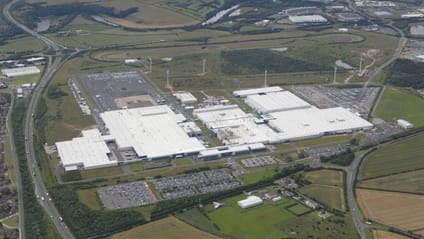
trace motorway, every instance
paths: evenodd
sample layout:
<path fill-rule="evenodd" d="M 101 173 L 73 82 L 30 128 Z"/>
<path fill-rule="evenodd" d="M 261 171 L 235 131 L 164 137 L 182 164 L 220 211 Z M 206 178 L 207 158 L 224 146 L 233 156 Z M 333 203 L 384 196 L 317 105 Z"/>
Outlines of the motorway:
<path fill-rule="evenodd" d="M 32 179 L 34 184 L 35 194 L 39 196 L 40 204 L 46 213 L 51 219 L 62 238 L 67 239 L 73 239 L 74 237 L 64 222 L 60 220 L 61 217 L 53 202 L 48 195 L 48 192 L 45 186 L 36 160 L 36 156 L 34 148 L 33 135 L 33 115 L 42 92 L 52 77 L 55 73 L 65 61 L 60 52 L 63 47 L 59 45 L 47 38 L 33 31 L 16 21 L 11 15 L 9 11 L 12 5 L 20 0 L 14 0 L 5 6 L 3 10 L 3 14 L 7 19 L 9 21 L 29 34 L 42 41 L 58 55 L 54 59 L 50 58 L 49 63 L 44 72 L 44 74 L 34 90 L 30 101 L 28 107 L 25 122 L 25 143 L 28 167 L 32 176 Z M 19 211 L 20 219 L 20 239 L 25 238 L 24 225 L 23 220 L 22 193 L 21 193 L 19 205 L 20 205 Z"/>

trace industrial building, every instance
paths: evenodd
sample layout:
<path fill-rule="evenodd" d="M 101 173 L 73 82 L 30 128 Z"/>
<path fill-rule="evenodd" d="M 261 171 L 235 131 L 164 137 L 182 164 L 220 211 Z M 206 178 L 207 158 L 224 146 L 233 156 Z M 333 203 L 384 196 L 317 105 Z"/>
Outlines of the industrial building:
<path fill-rule="evenodd" d="M 260 197 L 256 196 L 250 196 L 246 198 L 246 199 L 238 201 L 237 203 L 240 207 L 244 209 L 252 207 L 263 204 L 263 200 Z"/>
<path fill-rule="evenodd" d="M 8 78 L 13 78 L 30 75 L 39 74 L 40 74 L 40 69 L 34 66 L 30 66 L 26 67 L 10 68 L 1 69 L 1 73 Z"/>
<path fill-rule="evenodd" d="M 245 102 L 249 106 L 260 114 L 264 114 L 274 112 L 292 110 L 296 109 L 309 108 L 310 104 L 288 91 L 279 91 L 281 92 L 276 92 L 265 94 L 260 94 L 250 95 L 246 97 Z"/>
<path fill-rule="evenodd" d="M 327 20 L 327 19 L 320 15 L 304 15 L 300 16 L 290 16 L 289 19 L 292 23 L 297 24 L 303 25 L 306 24 L 320 24 L 329 22 Z"/>
<path fill-rule="evenodd" d="M 192 122 L 184 122 L 187 120 L 180 114 L 176 114 L 167 106 L 162 105 L 158 106 L 146 107 L 111 111 L 107 111 L 100 114 L 101 119 L 104 121 L 108 134 L 102 135 L 97 129 L 82 131 L 82 136 L 68 141 L 58 142 L 56 144 L 63 166 L 65 170 L 88 169 L 117 165 L 117 161 L 112 156 L 111 150 L 108 148 L 107 143 L 115 143 L 118 147 L 118 151 L 131 150 L 136 154 L 136 160 L 140 160 L 173 157 L 178 157 L 190 154 L 197 154 L 205 148 L 197 138 L 188 136 L 198 134 L 199 128 Z"/>
<path fill-rule="evenodd" d="M 398 119 L 396 122 L 399 126 L 405 129 L 410 129 L 414 127 L 415 126 L 411 123 L 407 121 L 402 119 Z"/>
<path fill-rule="evenodd" d="M 101 119 L 104 121 L 106 127 L 114 137 L 118 146 L 122 150 L 126 149 L 134 151 L 139 159 L 151 159 L 182 156 L 197 153 L 205 148 L 197 138 L 191 137 L 177 124 L 186 121 L 185 117 L 181 114 L 176 114 L 167 105 L 161 105 L 157 106 L 145 107 L 111 111 L 107 111 L 100 114 Z"/>
<path fill-rule="evenodd" d="M 351 12 L 343 12 L 345 13 L 340 13 L 336 14 L 337 19 L 341 22 L 357 22 L 362 20 L 362 17 L 359 15 L 355 13 Z"/>
<path fill-rule="evenodd" d="M 248 96 L 249 95 L 261 94 L 265 93 L 278 92 L 283 90 L 282 88 L 277 86 L 278 87 L 268 87 L 251 89 L 239 90 L 233 92 L 233 96 L 237 97 L 238 98 L 243 98 Z"/>
<path fill-rule="evenodd" d="M 102 167 L 113 166 L 117 165 L 117 161 L 112 157 L 112 154 L 106 143 L 108 141 L 113 141 L 113 137 L 109 135 L 103 137 L 97 129 L 93 129 L 89 130 L 82 131 L 82 137 L 74 138 L 72 140 L 61 142 L 57 142 L 56 145 L 59 156 L 65 171 L 75 170 L 83 168 L 86 169 L 92 169 Z"/>
<path fill-rule="evenodd" d="M 177 98 L 177 100 L 181 102 L 183 104 L 192 104 L 197 103 L 197 99 L 189 92 L 182 91 L 178 91 L 173 93 L 173 96 Z"/>

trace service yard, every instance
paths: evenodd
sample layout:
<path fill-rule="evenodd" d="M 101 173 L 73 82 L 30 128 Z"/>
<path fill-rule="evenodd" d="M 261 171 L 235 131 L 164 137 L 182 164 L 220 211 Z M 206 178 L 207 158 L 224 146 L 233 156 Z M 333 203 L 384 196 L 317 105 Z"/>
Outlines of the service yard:
<path fill-rule="evenodd" d="M 366 218 L 383 224 L 404 230 L 421 233 L 423 236 L 422 228 L 424 228 L 424 196 L 418 195 L 370 190 L 358 189 L 356 193 L 359 204 Z"/>

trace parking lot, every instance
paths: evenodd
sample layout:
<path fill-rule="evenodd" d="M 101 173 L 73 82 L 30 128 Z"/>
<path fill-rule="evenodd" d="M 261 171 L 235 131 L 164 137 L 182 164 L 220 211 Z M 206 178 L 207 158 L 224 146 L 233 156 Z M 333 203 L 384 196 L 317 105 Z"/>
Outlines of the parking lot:
<path fill-rule="evenodd" d="M 293 93 L 301 97 L 310 103 L 320 108 L 329 108 L 337 106 L 348 108 L 354 110 L 364 117 L 367 117 L 379 92 L 380 88 L 376 87 L 369 87 L 365 89 L 359 88 L 338 88 L 334 87 L 314 86 L 293 86 L 289 88 Z"/>
<path fill-rule="evenodd" d="M 118 72 L 108 72 L 80 75 L 81 80 L 91 97 L 95 102 L 100 112 L 121 108 L 124 106 L 133 107 L 150 106 L 161 99 L 155 88 L 142 77 L 138 71 L 120 71 Z"/>
<path fill-rule="evenodd" d="M 264 156 L 262 157 L 253 157 L 255 158 L 242 159 L 241 161 L 245 167 L 256 167 L 269 165 L 274 164 L 277 162 L 270 156 Z"/>
<path fill-rule="evenodd" d="M 162 200 L 171 199 L 190 196 L 200 193 L 205 193 L 221 191 L 237 187 L 241 185 L 241 184 L 231 173 L 224 169 L 216 169 L 218 170 L 213 170 L 195 173 L 191 174 L 181 175 L 156 179 L 153 182 L 157 191 L 161 194 Z"/>
<path fill-rule="evenodd" d="M 319 159 L 322 157 L 328 157 L 345 151 L 347 149 L 343 146 L 339 145 L 335 146 L 321 147 L 311 148 L 305 149 L 304 152 L 309 156 L 315 159 Z"/>
<path fill-rule="evenodd" d="M 145 181 L 122 184 L 100 188 L 97 191 L 98 194 L 105 208 L 110 209 L 118 209 L 146 205 L 154 203 L 156 200 L 154 194 L 150 190 L 147 185 Z"/>
<path fill-rule="evenodd" d="M 134 182 L 99 188 L 97 191 L 100 199 L 105 208 L 112 209 L 119 209 L 146 205 L 154 203 L 158 200 L 164 200 L 192 196 L 201 193 L 205 193 L 223 191 L 243 185 L 228 170 L 224 169 L 217 169 L 189 174 L 185 174 L 174 176 L 148 180 L 150 182 L 152 182 L 157 192 L 159 198 L 156 197 L 149 188 L 146 181 Z"/>

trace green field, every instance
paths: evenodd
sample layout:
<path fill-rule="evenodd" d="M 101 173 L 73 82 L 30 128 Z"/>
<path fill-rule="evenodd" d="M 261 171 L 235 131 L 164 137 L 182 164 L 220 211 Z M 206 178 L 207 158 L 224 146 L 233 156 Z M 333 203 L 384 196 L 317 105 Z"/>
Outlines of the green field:
<path fill-rule="evenodd" d="M 344 191 L 344 183 L 343 172 L 339 171 L 331 170 L 320 170 L 308 172 L 303 175 L 303 178 L 312 183 L 298 189 L 300 192 L 330 207 L 341 211 L 345 211 L 346 209 Z"/>
<path fill-rule="evenodd" d="M 381 118 L 387 121 L 391 121 L 395 118 L 399 119 L 404 119 L 414 124 L 414 126 L 420 126 L 424 125 L 424 99 L 406 90 L 391 87 L 387 87 L 377 107 L 375 112 L 376 116 Z"/>
<path fill-rule="evenodd" d="M 420 169 L 424 169 L 424 161 L 422 156 L 424 155 L 424 134 L 414 136 L 397 142 L 385 145 L 365 158 L 360 167 L 359 172 L 359 179 L 362 180 L 406 172 Z"/>
<path fill-rule="evenodd" d="M 176 215 L 178 218 L 191 225 L 196 225 L 194 226 L 204 231 L 209 232 L 216 235 L 220 235 L 221 234 L 219 231 L 209 219 L 197 208 L 193 208 Z"/>
<path fill-rule="evenodd" d="M 208 216 L 212 222 L 216 224 L 222 233 L 227 234 L 229 238 L 248 239 L 269 239 L 294 238 L 299 239 L 304 238 L 327 239 L 357 239 L 356 231 L 350 216 L 340 217 L 333 215 L 325 220 L 318 217 L 316 211 L 311 212 L 301 216 L 297 216 L 285 208 L 290 206 L 295 207 L 295 211 L 306 210 L 301 206 L 292 206 L 297 203 L 290 199 L 285 198 L 277 202 L 264 201 L 264 205 L 246 209 L 240 208 L 236 203 L 237 201 L 246 198 L 245 194 L 224 200 L 228 205 L 216 210 L 210 209 Z"/>
<path fill-rule="evenodd" d="M 314 139 L 312 139 L 302 140 L 295 143 L 299 147 L 306 147 L 321 146 L 325 146 L 343 144 L 347 144 L 352 137 L 351 135 L 331 135 L 329 136 L 325 136 Z"/>
<path fill-rule="evenodd" d="M 4 137 L 4 155 L 8 170 L 8 174 L 11 180 L 12 184 L 15 184 L 16 182 L 16 178 L 12 156 L 12 152 L 10 143 L 10 139 L 8 135 L 7 135 L 5 136 Z"/>
<path fill-rule="evenodd" d="M 419 170 L 410 172 L 397 174 L 389 176 L 372 179 L 360 182 L 358 186 L 362 188 L 381 189 L 381 190 L 396 191 L 410 193 L 415 193 L 424 194 L 424 170 Z"/>
<path fill-rule="evenodd" d="M 174 217 L 169 217 L 163 219 L 140 226 L 134 228 L 124 232 L 122 232 L 106 238 L 111 239 L 165 239 L 169 238 L 176 239 L 185 239 L 189 238 L 204 239 L 217 239 L 221 238 L 207 233 L 189 225 L 181 221 Z"/>
<path fill-rule="evenodd" d="M 296 205 L 288 207 L 287 210 L 288 210 L 298 216 L 305 214 L 311 211 L 311 209 L 305 206 L 300 204 L 296 204 Z"/>
<path fill-rule="evenodd" d="M 2 222 L 2 224 L 4 224 L 8 226 L 9 227 L 13 228 L 17 228 L 19 225 L 19 221 L 18 221 L 19 219 L 17 215 L 16 215 L 14 216 L 13 216 L 9 218 Z"/>
<path fill-rule="evenodd" d="M 41 74 L 34 74 L 36 75 L 32 75 L 20 77 L 12 80 L 8 81 L 8 84 L 13 85 L 17 85 L 31 83 L 37 83 L 39 80 L 41 76 Z"/>
<path fill-rule="evenodd" d="M 189 158 L 179 158 L 181 159 L 176 159 L 175 162 L 176 165 L 179 166 L 184 165 L 188 165 L 192 164 L 192 160 Z"/>
<path fill-rule="evenodd" d="M 3 45 L 0 46 L 0 54 L 12 54 L 24 52 L 38 52 L 44 49 L 45 47 L 44 43 L 43 43 L 32 37 L 21 37 L 23 38 L 19 38 L 7 41 L 7 44 Z"/>
<path fill-rule="evenodd" d="M 244 174 L 239 175 L 239 178 L 246 184 L 250 184 L 263 180 L 267 179 L 273 176 L 276 172 L 272 170 L 269 170 L 265 171 L 261 171 Z"/>
<path fill-rule="evenodd" d="M 99 178 L 115 176 L 119 175 L 123 173 L 122 169 L 118 166 L 113 166 L 115 167 L 100 168 L 96 169 L 84 170 L 81 171 L 81 175 L 82 179 L 95 179 Z"/>
<path fill-rule="evenodd" d="M 97 193 L 95 189 L 87 189 L 83 190 L 77 190 L 79 198 L 80 201 L 91 209 L 94 210 L 100 210 L 102 207 L 101 203 L 97 195 Z"/>
<path fill-rule="evenodd" d="M 265 238 L 269 239 L 276 238 L 282 238 L 288 235 L 280 231 L 276 225 L 295 217 L 294 214 L 287 210 L 285 207 L 292 205 L 294 201 L 286 199 L 278 201 L 275 204 L 267 202 L 263 205 L 258 206 L 253 208 L 245 209 L 240 208 L 237 204 L 237 201 L 244 199 L 246 195 L 241 195 L 236 197 L 230 198 L 224 201 L 228 204 L 226 207 L 210 212 L 208 215 L 212 222 L 216 224 L 222 233 L 233 236 L 237 238 L 242 238 L 246 239 L 253 238 Z"/>

